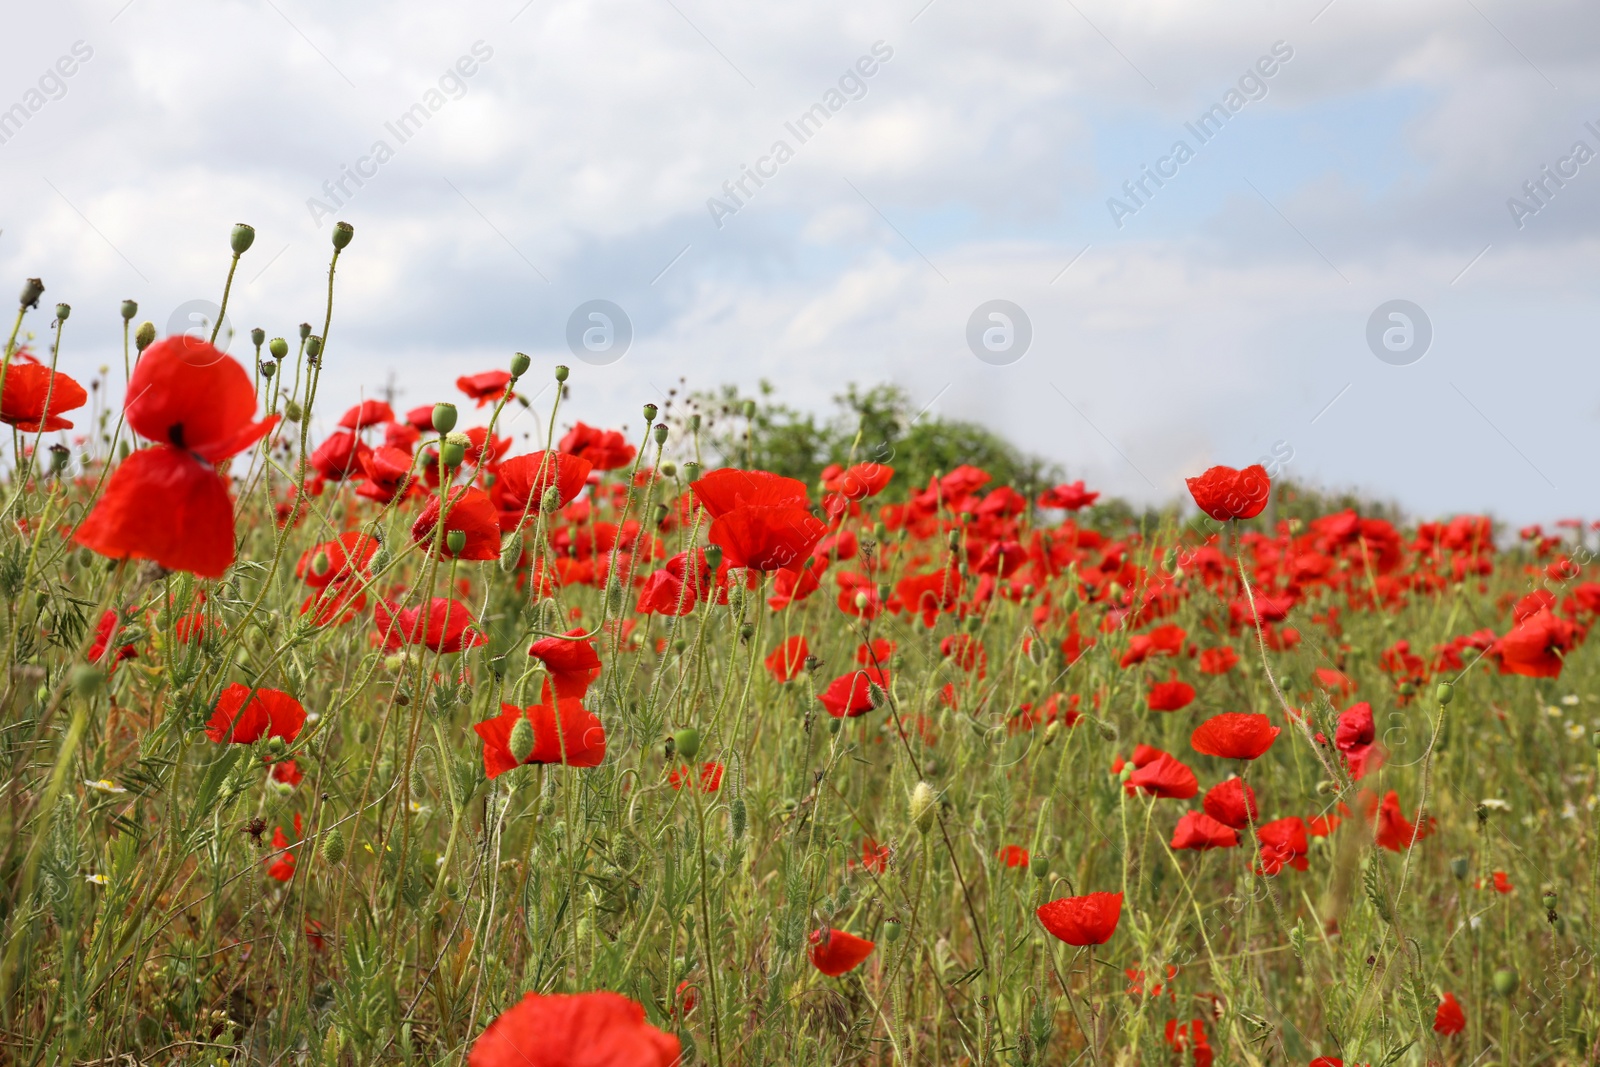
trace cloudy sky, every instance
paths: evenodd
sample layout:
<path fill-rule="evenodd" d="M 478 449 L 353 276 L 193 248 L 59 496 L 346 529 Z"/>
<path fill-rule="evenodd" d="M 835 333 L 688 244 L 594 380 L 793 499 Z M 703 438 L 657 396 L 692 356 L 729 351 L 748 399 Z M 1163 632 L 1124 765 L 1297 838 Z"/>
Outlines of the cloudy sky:
<path fill-rule="evenodd" d="M 822 409 L 847 383 L 898 382 L 931 411 L 986 422 L 1101 488 L 1148 501 L 1175 497 L 1185 473 L 1276 455 L 1287 474 L 1395 498 L 1417 515 L 1486 508 L 1517 522 L 1600 512 L 1597 278 L 1600 255 L 1600 10 L 1576 0 L 1241 0 L 1237 2 L 878 0 L 761 6 L 683 0 L 394 0 L 381 6 L 280 0 L 58 0 L 11 7 L 0 53 L 0 279 L 45 278 L 48 302 L 74 305 L 62 366 L 82 374 L 120 357 L 119 301 L 131 296 L 163 330 L 191 302 L 219 298 L 234 221 L 257 226 L 229 311 L 239 355 L 253 325 L 281 335 L 320 315 L 332 221 L 350 220 L 358 235 L 343 259 L 323 391 L 342 400 L 380 391 L 392 370 L 403 405 L 445 397 L 456 375 L 500 366 L 521 349 L 542 378 L 557 361 L 573 364 L 574 415 L 638 429 L 638 406 L 686 376 L 692 387 L 770 379 L 791 404 Z M 633 339 L 580 363 L 569 350 L 569 319 L 594 299 L 624 310 Z"/>

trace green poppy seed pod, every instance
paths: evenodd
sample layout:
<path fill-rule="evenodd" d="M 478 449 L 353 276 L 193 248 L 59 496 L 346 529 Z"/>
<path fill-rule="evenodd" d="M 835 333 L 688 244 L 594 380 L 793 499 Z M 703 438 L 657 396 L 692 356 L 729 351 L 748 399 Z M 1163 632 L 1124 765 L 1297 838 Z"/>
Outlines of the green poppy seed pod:
<path fill-rule="evenodd" d="M 1399 686 L 1397 692 L 1404 697 L 1409 697 L 1415 694 L 1415 686 L 1409 681 L 1403 681 Z"/>
<path fill-rule="evenodd" d="M 752 399 L 744 401 L 743 410 L 744 416 L 748 419 L 755 417 L 757 409 L 757 403 Z"/>
<path fill-rule="evenodd" d="M 64 322 L 70 317 L 71 311 L 71 305 L 64 303 L 57 303 L 55 310 L 56 321 Z"/>
<path fill-rule="evenodd" d="M 342 828 L 336 825 L 328 830 L 323 836 L 320 851 L 322 859 L 330 865 L 336 865 L 340 863 L 345 855 L 346 843 Z"/>
<path fill-rule="evenodd" d="M 540 509 L 547 514 L 554 513 L 560 506 L 560 493 L 556 486 L 552 485 L 545 488 L 541 494 L 540 501 Z"/>
<path fill-rule="evenodd" d="M 932 826 L 937 810 L 938 800 L 937 793 L 931 785 L 924 781 L 919 781 L 910 794 L 908 802 L 908 814 L 911 822 L 919 832 L 926 833 Z"/>
<path fill-rule="evenodd" d="M 843 718 L 830 718 L 828 724 L 830 734 L 837 734 L 841 731 L 843 724 Z"/>
<path fill-rule="evenodd" d="M 755 628 L 753 624 L 749 622 L 745 622 L 740 626 L 739 633 L 742 640 L 747 642 L 754 636 Z"/>
<path fill-rule="evenodd" d="M 523 762 L 532 754 L 535 743 L 535 738 L 532 723 L 524 716 L 520 716 L 513 726 L 509 736 L 508 745 L 509 752 L 519 765 Z"/>
<path fill-rule="evenodd" d="M 301 341 L 305 342 L 311 333 L 312 327 L 310 323 L 301 323 L 298 327 L 298 333 Z"/>
<path fill-rule="evenodd" d="M 255 238 L 255 231 L 253 227 L 247 224 L 241 223 L 233 227 L 230 236 L 230 245 L 235 256 L 240 256 L 252 246 Z"/>
<path fill-rule="evenodd" d="M 1461 880 L 1465 878 L 1469 872 L 1469 859 L 1463 855 L 1450 859 L 1450 869 L 1452 874 L 1456 879 Z"/>
<path fill-rule="evenodd" d="M 697 412 L 692 414 L 689 420 L 689 425 L 692 432 L 698 433 L 702 424 L 702 415 Z"/>
<path fill-rule="evenodd" d="M 259 363 L 259 370 L 262 376 L 269 380 L 275 375 L 277 364 L 270 360 L 261 360 Z"/>
<path fill-rule="evenodd" d="M 888 532 L 886 525 L 882 521 L 874 523 L 873 530 L 873 535 L 874 539 L 880 542 L 887 538 Z"/>
<path fill-rule="evenodd" d="M 1050 860 L 1048 856 L 1036 854 L 1030 857 L 1029 868 L 1029 875 L 1035 879 L 1042 881 L 1048 878 L 1051 868 Z"/>
<path fill-rule="evenodd" d="M 447 434 L 453 430 L 457 422 L 458 414 L 455 404 L 445 402 L 440 402 L 433 407 L 431 419 L 432 425 L 435 431 L 441 434 Z"/>
<path fill-rule="evenodd" d="M 675 732 L 673 736 L 675 750 L 685 761 L 692 761 L 699 752 L 701 745 L 701 736 L 699 731 L 692 727 L 685 727 Z"/>
<path fill-rule="evenodd" d="M 682 467 L 683 479 L 688 482 L 692 482 L 699 479 L 701 472 L 701 465 L 696 461 L 686 461 Z"/>
<path fill-rule="evenodd" d="M 137 350 L 142 353 L 156 338 L 156 328 L 153 323 L 147 320 L 139 325 L 135 332 L 135 342 Z"/>
<path fill-rule="evenodd" d="M 570 371 L 568 366 L 564 365 L 557 365 L 554 370 L 554 374 L 555 380 L 559 383 L 565 383 L 569 377 Z"/>
<path fill-rule="evenodd" d="M 138 303 L 131 299 L 127 299 L 122 302 L 121 307 L 121 316 L 125 323 L 130 321 L 138 314 Z"/>
<path fill-rule="evenodd" d="M 70 450 L 65 446 L 58 443 L 50 446 L 51 459 L 50 463 L 52 473 L 59 474 L 64 471 L 70 461 Z"/>
<path fill-rule="evenodd" d="M 721 547 L 713 544 L 708 546 L 704 549 L 704 553 L 708 567 L 714 572 L 720 569 L 723 557 L 723 551 Z"/>
<path fill-rule="evenodd" d="M 886 942 L 893 944 L 901 938 L 903 931 L 899 918 L 891 917 L 885 920 L 883 931 L 883 935 Z"/>
<path fill-rule="evenodd" d="M 286 421 L 298 424 L 302 418 L 303 412 L 301 405 L 293 399 L 286 401 L 283 411 L 283 414 Z"/>
<path fill-rule="evenodd" d="M 354 233 L 353 226 L 346 221 L 340 221 L 335 224 L 331 237 L 334 248 L 341 251 L 351 243 Z"/>
<path fill-rule="evenodd" d="M 323 345 L 322 338 L 313 335 L 306 339 L 305 350 L 307 356 L 314 359 L 320 356 Z"/>
<path fill-rule="evenodd" d="M 465 449 L 457 442 L 447 439 L 440 445 L 440 462 L 447 468 L 459 467 L 463 462 L 465 455 Z"/>
<path fill-rule="evenodd" d="M 1453 685 L 1448 682 L 1441 682 L 1436 686 L 1435 695 L 1437 703 L 1442 706 L 1450 704 L 1453 698 Z"/>
<path fill-rule="evenodd" d="M 284 359 L 288 352 L 288 343 L 283 337 L 277 337 L 269 341 L 267 345 L 268 350 L 273 359 L 280 361 Z"/>
<path fill-rule="evenodd" d="M 887 604 L 891 597 L 893 592 L 892 587 L 887 584 L 880 584 L 877 589 L 879 601 L 882 603 Z"/>
<path fill-rule="evenodd" d="M 671 647 L 674 653 L 682 654 L 687 647 L 687 643 L 685 639 L 681 638 L 677 638 L 672 641 Z"/>
<path fill-rule="evenodd" d="M 659 410 L 656 404 L 652 403 L 647 403 L 643 405 L 642 412 L 646 423 L 653 423 L 657 415 Z"/>
<path fill-rule="evenodd" d="M 250 334 L 253 346 L 259 351 L 265 342 L 266 338 L 265 332 L 261 327 L 256 327 L 251 330 Z"/>
<path fill-rule="evenodd" d="M 510 372 L 514 378 L 519 378 L 527 372 L 531 365 L 531 358 L 522 352 L 514 352 L 510 362 Z"/>
<path fill-rule="evenodd" d="M 70 678 L 72 689 L 78 695 L 85 698 L 90 698 L 98 694 L 103 686 L 105 679 L 104 673 L 97 668 L 87 664 L 80 664 L 73 668 Z"/>
<path fill-rule="evenodd" d="M 1492 980 L 1493 988 L 1498 995 L 1509 998 L 1517 989 L 1519 982 L 1519 978 L 1515 969 L 1503 968 L 1495 971 Z"/>
<path fill-rule="evenodd" d="M 1554 890 L 1546 890 L 1542 897 L 1542 903 L 1547 912 L 1554 912 L 1558 904 L 1558 896 Z"/>
<path fill-rule="evenodd" d="M 118 442 L 118 454 L 119 460 L 126 460 L 131 453 L 131 444 L 126 440 Z"/>
<path fill-rule="evenodd" d="M 669 427 L 664 423 L 660 423 L 655 426 L 652 431 L 654 441 L 659 445 L 664 445 L 668 439 L 669 433 Z"/>
<path fill-rule="evenodd" d="M 1600 729 L 1596 729 L 1591 735 L 1591 745 L 1598 750 L 1600 750 Z"/>
<path fill-rule="evenodd" d="M 665 522 L 671 510 L 663 503 L 658 503 L 654 506 L 653 513 L 653 523 L 658 527 Z"/>
<path fill-rule="evenodd" d="M 449 530 L 446 535 L 446 544 L 452 556 L 458 556 L 466 548 L 466 533 L 462 530 Z"/>
<path fill-rule="evenodd" d="M 25 283 L 20 296 L 20 306 L 24 309 L 36 309 L 45 290 L 45 286 L 40 278 L 28 278 Z"/>

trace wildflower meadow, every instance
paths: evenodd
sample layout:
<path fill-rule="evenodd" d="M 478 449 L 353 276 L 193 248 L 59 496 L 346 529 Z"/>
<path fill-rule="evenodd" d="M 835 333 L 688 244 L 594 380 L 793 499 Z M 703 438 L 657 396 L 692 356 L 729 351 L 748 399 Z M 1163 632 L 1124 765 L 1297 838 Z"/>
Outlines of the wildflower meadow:
<path fill-rule="evenodd" d="M 1561 517 L 1518 531 L 1481 514 L 1414 517 L 1275 480 L 1261 467 L 1194 469 L 1185 498 L 1141 511 L 1041 468 L 914 450 L 865 415 L 795 461 L 761 400 L 675 391 L 629 431 L 584 421 L 584 372 L 513 353 L 409 411 L 320 387 L 341 356 L 338 288 L 363 248 L 350 225 L 332 228 L 324 304 L 224 352 L 202 331 L 161 337 L 136 307 L 70 307 L 71 279 L 26 280 L 0 365 L 0 417 L 11 429 L 0 543 L 5 672 L 0 710 L 0 1060 L 14 1064 L 466 1064 L 476 1067 L 732 1065 L 1572 1065 L 1600 1063 L 1600 664 L 1585 640 L 1600 613 L 1599 525 Z M 73 344 L 79 319 L 121 315 L 123 358 L 98 369 Z M 216 261 L 223 308 L 247 318 L 233 282 L 256 234 L 241 224 Z"/>

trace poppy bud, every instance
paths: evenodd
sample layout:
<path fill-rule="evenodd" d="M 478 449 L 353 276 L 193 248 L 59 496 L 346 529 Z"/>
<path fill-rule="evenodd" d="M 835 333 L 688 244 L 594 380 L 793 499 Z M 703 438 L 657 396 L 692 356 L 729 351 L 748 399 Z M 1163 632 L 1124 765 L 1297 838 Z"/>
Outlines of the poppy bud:
<path fill-rule="evenodd" d="M 735 797 L 730 805 L 730 835 L 735 840 L 743 839 L 747 831 L 748 817 L 747 808 L 743 797 Z"/>
<path fill-rule="evenodd" d="M 699 752 L 701 744 L 701 736 L 698 730 L 692 727 L 686 727 L 674 732 L 673 739 L 675 751 L 686 761 L 692 761 Z"/>
<path fill-rule="evenodd" d="M 892 594 L 892 589 L 888 584 L 883 584 L 878 586 L 877 592 L 880 603 L 887 603 Z"/>
<path fill-rule="evenodd" d="M 319 550 L 313 557 L 311 563 L 311 570 L 314 576 L 319 577 L 325 576 L 331 568 L 331 560 L 328 554 L 324 551 Z"/>
<path fill-rule="evenodd" d="M 671 647 L 673 651 L 680 654 L 687 648 L 687 642 L 682 638 L 677 638 L 673 640 Z"/>
<path fill-rule="evenodd" d="M 71 311 L 71 305 L 64 303 L 58 303 L 55 310 L 56 314 L 56 320 L 60 322 L 64 322 L 70 317 Z"/>
<path fill-rule="evenodd" d="M 451 554 L 457 556 L 466 548 L 466 532 L 462 530 L 449 530 L 446 535 L 446 545 Z"/>
<path fill-rule="evenodd" d="M 1450 859 L 1450 868 L 1453 876 L 1459 880 L 1464 879 L 1469 871 L 1469 861 L 1467 857 L 1461 856 Z"/>
<path fill-rule="evenodd" d="M 458 415 L 455 405 L 447 402 L 440 402 L 433 407 L 431 419 L 433 428 L 441 435 L 446 434 L 453 430 L 456 424 Z"/>
<path fill-rule="evenodd" d="M 555 512 L 558 508 L 560 503 L 560 493 L 556 486 L 552 485 L 543 490 L 540 500 L 540 509 L 547 514 Z"/>
<path fill-rule="evenodd" d="M 535 743 L 534 731 L 531 722 L 524 716 L 520 716 L 512 728 L 508 742 L 508 749 L 513 758 L 521 765 L 532 753 Z"/>
<path fill-rule="evenodd" d="M 323 343 L 321 338 L 317 336 L 311 336 L 306 339 L 305 350 L 308 357 L 315 359 L 320 356 Z"/>
<path fill-rule="evenodd" d="M 240 256 L 251 247 L 255 238 L 255 231 L 253 227 L 247 224 L 240 223 L 233 227 L 230 236 L 230 246 L 235 256 Z"/>
<path fill-rule="evenodd" d="M 324 835 L 320 849 L 321 855 L 324 861 L 331 865 L 337 865 L 345 855 L 346 843 L 342 829 L 337 825 L 329 829 Z"/>
<path fill-rule="evenodd" d="M 864 592 L 856 592 L 854 599 L 854 603 L 857 610 L 860 611 L 864 610 L 870 602 L 869 596 Z"/>
<path fill-rule="evenodd" d="M 24 309 L 36 309 L 40 300 L 46 288 L 40 278 L 28 278 L 22 290 L 20 298 L 20 306 Z"/>
<path fill-rule="evenodd" d="M 275 375 L 277 364 L 269 360 L 260 360 L 258 367 L 260 372 L 263 377 L 269 380 Z"/>
<path fill-rule="evenodd" d="M 392 559 L 386 545 L 380 544 L 369 563 L 370 571 L 375 575 L 387 569 Z"/>
<path fill-rule="evenodd" d="M 461 465 L 465 456 L 465 450 L 460 443 L 447 438 L 441 445 L 439 451 L 440 461 L 444 467 L 453 468 Z"/>
<path fill-rule="evenodd" d="M 1125 783 L 1129 781 L 1136 769 L 1132 762 L 1130 761 L 1123 764 L 1118 773 L 1119 780 Z"/>
<path fill-rule="evenodd" d="M 936 792 L 928 782 L 919 781 L 910 794 L 908 805 L 909 819 L 919 832 L 927 832 L 932 826 L 936 813 L 938 800 Z"/>
<path fill-rule="evenodd" d="M 961 533 L 957 530 L 952 530 L 949 534 L 947 542 L 949 550 L 953 552 L 957 551 L 960 547 L 961 541 Z"/>
<path fill-rule="evenodd" d="M 654 422 L 659 410 L 656 404 L 650 403 L 643 404 L 642 410 L 644 418 L 647 424 Z"/>
<path fill-rule="evenodd" d="M 1448 682 L 1441 682 L 1436 686 L 1435 695 L 1437 703 L 1442 706 L 1448 705 L 1453 700 L 1453 685 Z"/>
<path fill-rule="evenodd" d="M 1496 970 L 1492 979 L 1493 987 L 1496 993 L 1503 997 L 1510 997 L 1515 991 L 1519 982 L 1517 971 L 1507 968 Z"/>
<path fill-rule="evenodd" d="M 659 423 L 653 429 L 653 439 L 659 445 L 664 445 L 668 439 L 669 429 L 665 423 Z"/>
<path fill-rule="evenodd" d="M 303 411 L 299 403 L 291 399 L 286 402 L 283 411 L 284 419 L 291 423 L 299 423 L 303 415 Z"/>
<path fill-rule="evenodd" d="M 341 251 L 351 243 L 354 233 L 353 226 L 347 222 L 340 221 L 335 224 L 331 237 L 334 248 Z"/>
<path fill-rule="evenodd" d="M 261 327 L 256 327 L 251 330 L 250 334 L 253 346 L 259 351 L 265 342 L 266 338 L 265 332 Z"/>
<path fill-rule="evenodd" d="M 683 464 L 683 478 L 685 481 L 692 482 L 699 479 L 701 472 L 701 465 L 696 461 L 688 461 Z"/>
<path fill-rule="evenodd" d="M 1058 720 L 1053 720 L 1047 725 L 1044 733 L 1043 742 L 1047 746 L 1053 743 L 1059 736 L 1061 729 L 1061 722 Z"/>
<path fill-rule="evenodd" d="M 844 719 L 840 718 L 830 718 L 828 722 L 828 726 L 830 734 L 838 734 L 842 728 Z"/>
<path fill-rule="evenodd" d="M 271 340 L 267 346 L 269 352 L 273 359 L 280 361 L 286 357 L 288 350 L 288 343 L 284 338 L 278 337 Z"/>
<path fill-rule="evenodd" d="M 1410 681 L 1403 681 L 1398 688 L 1398 694 L 1406 698 L 1415 694 L 1415 688 Z"/>
<path fill-rule="evenodd" d="M 1035 879 L 1042 881 L 1048 878 L 1051 868 L 1051 863 L 1048 856 L 1036 854 L 1030 857 L 1029 868 L 1029 875 Z"/>
<path fill-rule="evenodd" d="M 70 678 L 73 690 L 80 696 L 87 698 L 91 698 L 99 692 L 103 685 L 105 678 L 104 674 L 97 668 L 86 664 L 81 664 L 73 668 Z"/>
<path fill-rule="evenodd" d="M 1303 957 L 1304 948 L 1306 937 L 1304 929 L 1297 920 L 1296 925 L 1289 931 L 1289 939 L 1291 947 L 1296 957 Z"/>
<path fill-rule="evenodd" d="M 134 337 L 136 348 L 141 353 L 156 340 L 156 326 L 148 320 L 137 326 Z"/>
<path fill-rule="evenodd" d="M 519 378 L 529 370 L 531 363 L 530 357 L 525 354 L 520 352 L 514 353 L 510 363 L 510 372 L 514 378 Z"/>
<path fill-rule="evenodd" d="M 869 700 L 873 709 L 881 708 L 887 700 L 887 695 L 885 690 L 875 682 L 869 682 L 868 691 Z"/>
<path fill-rule="evenodd" d="M 704 549 L 704 553 L 709 569 L 714 572 L 720 569 L 723 556 L 723 551 L 721 547 L 717 545 L 709 545 Z"/>
<path fill-rule="evenodd" d="M 130 321 L 137 315 L 138 309 L 138 305 L 133 299 L 123 300 L 121 307 L 121 315 L 125 323 Z"/>
<path fill-rule="evenodd" d="M 895 917 L 890 917 L 885 920 L 883 934 L 885 941 L 892 944 L 899 940 L 903 932 L 901 923 L 899 919 Z"/>

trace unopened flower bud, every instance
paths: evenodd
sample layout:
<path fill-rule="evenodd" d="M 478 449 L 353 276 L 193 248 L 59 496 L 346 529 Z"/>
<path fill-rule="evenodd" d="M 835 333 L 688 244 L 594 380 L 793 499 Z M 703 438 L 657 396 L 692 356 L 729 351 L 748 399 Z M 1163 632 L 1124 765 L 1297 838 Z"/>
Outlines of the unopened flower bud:
<path fill-rule="evenodd" d="M 854 600 L 854 604 L 857 611 L 865 610 L 870 602 L 870 599 L 867 593 L 858 591 L 855 595 Z"/>
<path fill-rule="evenodd" d="M 280 361 L 286 358 L 289 348 L 288 343 L 282 336 L 269 341 L 267 347 L 269 352 L 273 359 Z"/>
<path fill-rule="evenodd" d="M 141 353 L 156 340 L 156 328 L 153 322 L 146 320 L 137 327 L 134 337 L 136 348 Z"/>
<path fill-rule="evenodd" d="M 431 420 L 434 430 L 440 434 L 446 434 L 453 430 L 457 422 L 458 414 L 455 405 L 447 402 L 441 402 L 433 406 Z"/>
<path fill-rule="evenodd" d="M 291 423 L 299 423 L 303 414 L 303 410 L 300 404 L 294 400 L 291 399 L 285 402 L 283 413 L 285 420 Z"/>
<path fill-rule="evenodd" d="M 742 840 L 746 835 L 748 824 L 748 813 L 746 803 L 743 797 L 735 797 L 730 804 L 729 812 L 730 818 L 730 836 L 735 840 Z"/>
<path fill-rule="evenodd" d="M 331 559 L 326 551 L 318 550 L 311 560 L 311 572 L 315 577 L 325 577 L 331 568 Z"/>
<path fill-rule="evenodd" d="M 1136 769 L 1132 762 L 1130 761 L 1123 764 L 1118 774 L 1119 779 L 1124 783 L 1128 782 L 1133 775 Z"/>
<path fill-rule="evenodd" d="M 138 305 L 133 299 L 123 300 L 121 307 L 121 315 L 125 322 L 131 321 L 138 314 Z"/>
<path fill-rule="evenodd" d="M 1516 971 L 1508 968 L 1503 968 L 1494 972 L 1492 982 L 1495 992 L 1502 997 L 1510 997 L 1516 990 L 1519 983 L 1519 979 Z"/>
<path fill-rule="evenodd" d="M 931 785 L 924 781 L 919 781 L 910 794 L 908 805 L 909 819 L 919 832 L 926 832 L 931 828 L 936 814 L 938 802 L 937 793 Z"/>
<path fill-rule="evenodd" d="M 694 412 L 689 419 L 689 426 L 691 431 L 696 433 L 700 430 L 702 423 L 702 415 L 698 412 Z"/>
<path fill-rule="evenodd" d="M 1438 704 L 1442 706 L 1450 704 L 1453 698 L 1453 685 L 1448 682 L 1440 682 L 1436 687 L 1435 694 L 1435 698 Z"/>
<path fill-rule="evenodd" d="M 462 530 L 449 530 L 446 535 L 446 544 L 449 551 L 453 556 L 458 556 L 466 548 L 466 532 Z"/>
<path fill-rule="evenodd" d="M 345 857 L 346 843 L 342 828 L 336 825 L 330 828 L 323 836 L 320 851 L 323 860 L 330 865 L 337 865 Z"/>
<path fill-rule="evenodd" d="M 45 286 L 40 278 L 28 278 L 20 294 L 20 306 L 24 309 L 36 309 L 45 290 Z"/>
<path fill-rule="evenodd" d="M 342 250 L 350 244 L 353 238 L 354 232 L 353 226 L 347 222 L 340 221 L 335 224 L 331 236 L 332 244 L 336 250 Z"/>
<path fill-rule="evenodd" d="M 555 380 L 559 383 L 565 383 L 568 379 L 570 371 L 567 365 L 557 365 L 554 370 L 554 374 Z"/>
<path fill-rule="evenodd" d="M 560 493 L 556 486 L 552 485 L 545 488 L 541 494 L 540 501 L 540 509 L 547 514 L 556 512 L 560 504 Z"/>
<path fill-rule="evenodd" d="M 675 732 L 673 738 L 675 751 L 686 761 L 692 761 L 699 752 L 701 744 L 701 736 L 699 731 L 692 727 L 685 727 Z"/>
<path fill-rule="evenodd" d="M 532 754 L 535 743 L 534 731 L 531 721 L 525 716 L 519 716 L 510 733 L 508 744 L 509 752 L 518 764 L 522 764 Z"/>
<path fill-rule="evenodd" d="M 1469 861 L 1467 857 L 1463 856 L 1458 856 L 1450 859 L 1450 869 L 1453 876 L 1459 880 L 1464 879 L 1469 872 Z"/>
<path fill-rule="evenodd" d="M 72 310 L 70 305 L 65 303 L 58 303 L 55 308 L 56 318 L 57 322 L 65 322 L 70 316 Z"/>
<path fill-rule="evenodd" d="M 1052 744 L 1058 737 L 1061 731 L 1061 722 L 1058 720 L 1052 720 L 1046 727 L 1044 734 L 1043 742 L 1046 746 Z"/>
<path fill-rule="evenodd" d="M 233 227 L 230 236 L 230 246 L 235 256 L 240 256 L 252 246 L 256 235 L 253 227 L 247 224 L 241 223 Z"/>

